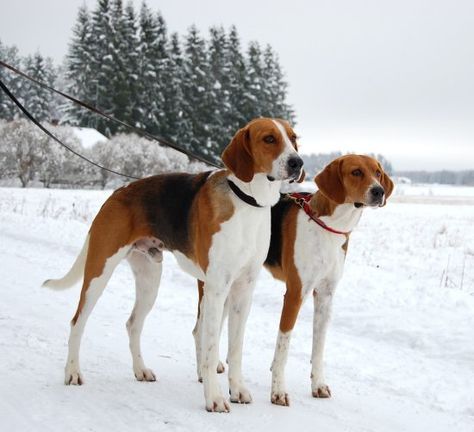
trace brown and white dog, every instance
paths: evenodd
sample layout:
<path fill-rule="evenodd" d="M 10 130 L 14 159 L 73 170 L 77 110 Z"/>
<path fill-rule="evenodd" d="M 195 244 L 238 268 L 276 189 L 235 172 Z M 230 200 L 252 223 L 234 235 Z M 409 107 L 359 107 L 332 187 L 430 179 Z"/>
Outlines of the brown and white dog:
<path fill-rule="evenodd" d="M 242 378 L 241 361 L 244 330 L 256 277 L 266 257 L 270 240 L 270 207 L 278 201 L 281 181 L 300 179 L 303 163 L 296 151 L 296 136 L 288 122 L 271 119 L 256 119 L 238 131 L 221 156 L 228 169 L 196 174 L 179 173 L 154 176 L 136 181 L 115 191 L 103 205 L 93 222 L 83 248 L 72 268 L 62 279 L 45 281 L 44 285 L 54 289 L 64 289 L 84 278 L 78 308 L 72 320 L 69 342 L 69 351 L 65 372 L 65 383 L 80 385 L 84 381 L 79 365 L 79 348 L 86 321 L 118 263 L 125 257 L 130 264 L 136 281 L 136 302 L 127 324 L 134 373 L 138 381 L 155 381 L 155 374 L 146 367 L 141 354 L 140 338 L 145 318 L 156 300 L 162 269 L 162 249 L 173 253 L 182 269 L 203 282 L 204 298 L 202 305 L 202 354 L 201 363 L 206 409 L 219 412 L 229 411 L 229 404 L 222 395 L 217 378 L 219 326 L 226 298 L 232 306 L 229 321 L 229 332 L 231 351 L 229 358 L 230 401 L 247 403 L 252 400 Z"/>
<path fill-rule="evenodd" d="M 316 193 L 299 200 L 301 207 L 290 196 L 283 197 L 272 209 L 272 231 L 270 249 L 264 265 L 274 277 L 286 283 L 286 291 L 272 367 L 272 379 L 271 400 L 273 404 L 289 406 L 289 400 L 284 377 L 284 371 L 288 355 L 291 333 L 301 306 L 306 297 L 312 293 L 314 302 L 313 333 L 311 382 L 313 396 L 317 398 L 330 398 L 331 392 L 325 381 L 323 370 L 323 352 L 333 296 L 338 283 L 342 276 L 350 231 L 355 228 L 365 207 L 379 207 L 385 204 L 393 189 L 393 183 L 377 161 L 371 157 L 359 155 L 345 155 L 331 162 L 315 179 L 318 189 Z"/>

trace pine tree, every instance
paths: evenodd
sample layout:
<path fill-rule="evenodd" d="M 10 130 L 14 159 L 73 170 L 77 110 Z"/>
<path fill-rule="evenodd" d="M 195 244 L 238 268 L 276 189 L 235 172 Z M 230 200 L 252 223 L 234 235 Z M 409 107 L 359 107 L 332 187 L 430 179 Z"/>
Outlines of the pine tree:
<path fill-rule="evenodd" d="M 247 119 L 251 119 L 262 116 L 264 95 L 263 90 L 263 65 L 260 45 L 254 41 L 249 44 L 247 55 L 247 61 L 246 68 L 247 72 L 246 79 L 243 85 L 245 90 L 244 97 L 244 114 Z"/>
<path fill-rule="evenodd" d="M 21 91 L 24 81 L 17 75 L 6 71 L 4 68 L 0 68 L 0 78 L 10 90 L 15 95 L 24 102 Z M 20 112 L 12 100 L 6 96 L 3 91 L 0 91 L 0 119 L 3 119 L 11 121 L 19 116 Z M 0 58 L 7 63 L 17 68 L 21 67 L 21 60 L 16 46 L 11 46 L 11 47 L 4 45 L 0 40 Z"/>
<path fill-rule="evenodd" d="M 122 41 L 122 47 L 121 52 L 125 59 L 125 79 L 128 84 L 128 98 L 125 113 L 125 120 L 134 126 L 138 126 L 140 121 L 139 105 L 140 101 L 139 64 L 139 46 L 137 22 L 137 18 L 132 3 L 129 2 L 126 6 L 124 11 Z"/>
<path fill-rule="evenodd" d="M 98 96 L 98 84 L 95 72 L 94 61 L 95 57 L 93 52 L 94 48 L 93 37 L 89 12 L 85 5 L 79 8 L 76 24 L 73 29 L 73 35 L 66 58 L 66 88 L 67 92 L 79 99 L 84 101 L 92 105 L 96 105 Z M 66 102 L 64 109 L 65 114 L 61 121 L 65 123 L 86 127 L 96 127 L 97 119 L 93 113 L 71 102 Z"/>
<path fill-rule="evenodd" d="M 210 86 L 209 93 L 209 110 L 211 117 L 209 120 L 209 139 L 211 151 L 218 156 L 229 142 L 228 129 L 226 122 L 230 109 L 229 101 L 230 91 L 230 83 L 229 78 L 230 66 L 227 60 L 228 48 L 228 40 L 223 27 L 212 27 L 210 30 L 210 36 L 208 52 L 209 62 L 209 82 Z"/>
<path fill-rule="evenodd" d="M 279 61 L 278 57 L 270 45 L 267 45 L 264 52 L 263 59 L 264 67 L 262 71 L 262 78 L 263 90 L 262 94 L 263 100 L 263 106 L 262 115 L 286 119 L 291 123 L 295 122 L 294 113 L 290 105 L 286 102 L 288 85 L 284 78 Z"/>
<path fill-rule="evenodd" d="M 229 33 L 226 60 L 226 69 L 228 72 L 228 109 L 225 116 L 225 123 L 227 127 L 226 137 L 231 137 L 238 129 L 242 127 L 251 119 L 246 112 L 245 107 L 247 98 L 246 93 L 247 71 L 244 57 L 241 50 L 240 39 L 236 27 L 232 26 Z"/>
<path fill-rule="evenodd" d="M 184 50 L 185 54 L 183 66 L 183 86 L 184 102 L 183 107 L 184 119 L 186 123 L 186 129 L 183 138 L 183 144 L 190 150 L 206 157 L 210 157 L 217 160 L 219 156 L 216 148 L 213 148 L 213 144 L 210 138 L 209 124 L 213 119 L 213 115 L 212 104 L 210 100 L 210 91 L 209 66 L 204 39 L 200 36 L 199 32 L 194 25 L 189 30 L 185 40 L 185 45 Z"/>
<path fill-rule="evenodd" d="M 183 59 L 178 33 L 173 33 L 170 38 L 168 49 L 168 60 L 164 77 L 164 83 L 167 83 L 163 88 L 164 103 L 163 108 L 165 115 L 165 127 L 161 135 L 176 142 L 181 142 L 184 133 L 185 123 L 183 116 L 183 92 L 182 88 L 183 72 Z"/>
<path fill-rule="evenodd" d="M 139 27 L 139 47 L 140 59 L 139 63 L 140 101 L 140 109 L 141 125 L 146 127 L 149 132 L 159 134 L 166 128 L 165 124 L 165 115 L 163 110 L 164 102 L 163 87 L 167 84 L 163 82 L 163 78 L 166 74 L 167 54 L 166 48 L 167 36 L 167 31 L 165 21 L 160 14 L 153 14 L 144 1 L 140 10 Z"/>
<path fill-rule="evenodd" d="M 98 0 L 97 6 L 92 15 L 92 34 L 95 35 L 92 45 L 92 71 L 95 77 L 93 81 L 96 85 L 96 98 L 95 105 L 101 110 L 107 113 L 114 113 L 114 73 L 117 71 L 114 63 L 114 44 L 115 32 L 113 26 L 111 5 L 109 0 Z M 96 129 L 108 136 L 115 130 L 117 126 L 100 117 L 96 117 Z"/>
<path fill-rule="evenodd" d="M 51 95 L 48 91 L 32 82 L 29 81 L 24 83 L 22 90 L 25 106 L 38 121 L 47 121 L 51 120 L 51 116 L 52 110 L 50 104 Z M 54 71 L 48 69 L 47 63 L 41 54 L 37 52 L 35 55 L 26 57 L 24 61 L 24 68 L 27 74 L 33 78 L 49 85 L 54 86 Z"/>

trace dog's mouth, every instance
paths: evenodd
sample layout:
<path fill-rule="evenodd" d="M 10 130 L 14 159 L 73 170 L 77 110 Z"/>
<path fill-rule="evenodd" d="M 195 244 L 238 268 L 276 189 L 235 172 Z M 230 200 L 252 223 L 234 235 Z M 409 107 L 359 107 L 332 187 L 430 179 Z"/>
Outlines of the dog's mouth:
<path fill-rule="evenodd" d="M 368 203 L 358 202 L 354 202 L 354 207 L 358 209 L 361 208 L 365 207 L 376 208 L 381 207 L 383 204 L 384 203 L 378 200 L 373 202 Z"/>

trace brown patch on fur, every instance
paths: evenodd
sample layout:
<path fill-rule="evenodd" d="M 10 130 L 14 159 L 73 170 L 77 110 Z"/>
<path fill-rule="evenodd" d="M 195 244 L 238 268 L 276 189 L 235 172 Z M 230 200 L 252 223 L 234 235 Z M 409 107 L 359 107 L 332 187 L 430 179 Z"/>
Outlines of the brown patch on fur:
<path fill-rule="evenodd" d="M 201 303 L 204 293 L 204 282 L 200 280 L 197 281 L 198 289 L 198 305 L 197 320 L 199 319 L 201 310 Z"/>
<path fill-rule="evenodd" d="M 118 252 L 120 248 L 130 245 L 140 238 L 150 236 L 151 232 L 145 223 L 134 225 L 133 221 L 138 215 L 131 209 L 115 198 L 115 193 L 104 204 L 94 220 L 91 227 L 90 232 L 89 244 L 84 273 L 84 278 L 78 307 L 71 323 L 75 324 L 84 306 L 86 294 L 92 280 L 102 275 L 107 260 Z"/>
<path fill-rule="evenodd" d="M 286 282 L 286 292 L 284 298 L 284 302 L 280 322 L 280 330 L 285 333 L 293 329 L 302 303 L 302 284 L 294 260 L 294 248 L 296 237 L 296 220 L 299 209 L 295 206 L 288 211 L 282 225 L 282 229 L 285 234 L 283 238 L 282 251 L 282 261 L 281 268 L 272 267 L 271 272 L 279 274 L 281 280 Z"/>
<path fill-rule="evenodd" d="M 310 205 L 315 214 L 316 217 L 331 216 L 334 212 L 337 206 L 335 202 L 327 198 L 321 191 L 317 191 L 312 197 L 310 201 Z"/>
<path fill-rule="evenodd" d="M 346 240 L 344 244 L 343 243 L 342 248 L 343 250 L 345 255 L 347 255 L 348 246 L 349 242 L 349 235 L 346 235 Z"/>
<path fill-rule="evenodd" d="M 234 207 L 228 193 L 227 174 L 224 170 L 214 174 L 203 187 L 193 205 L 191 213 L 193 216 L 191 227 L 191 237 L 193 248 L 193 258 L 203 271 L 206 272 L 209 262 L 209 258 L 208 254 L 211 246 L 213 235 L 220 230 L 221 224 L 231 218 L 234 212 Z"/>

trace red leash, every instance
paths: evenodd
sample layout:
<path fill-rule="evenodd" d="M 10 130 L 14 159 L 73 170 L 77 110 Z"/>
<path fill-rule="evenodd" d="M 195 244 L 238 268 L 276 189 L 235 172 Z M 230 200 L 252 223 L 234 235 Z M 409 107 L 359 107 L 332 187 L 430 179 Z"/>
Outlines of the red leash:
<path fill-rule="evenodd" d="M 339 234 L 347 236 L 350 234 L 350 231 L 348 232 L 339 231 L 329 226 L 316 216 L 311 207 L 309 203 L 313 195 L 309 193 L 295 193 L 287 194 L 300 208 L 304 210 L 309 217 L 311 219 L 324 229 L 330 232 L 335 234 Z"/>

